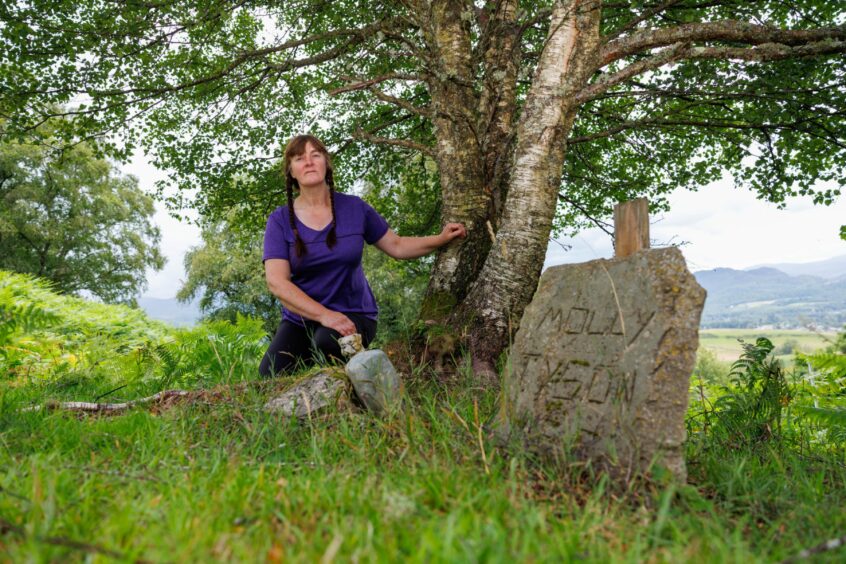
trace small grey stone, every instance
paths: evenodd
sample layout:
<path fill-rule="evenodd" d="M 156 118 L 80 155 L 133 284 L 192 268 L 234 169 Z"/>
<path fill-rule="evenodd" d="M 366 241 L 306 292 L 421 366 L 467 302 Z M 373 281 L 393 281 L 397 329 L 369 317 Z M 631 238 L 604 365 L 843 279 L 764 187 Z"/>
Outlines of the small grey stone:
<path fill-rule="evenodd" d="M 335 370 L 327 369 L 305 378 L 278 396 L 269 400 L 264 406 L 265 410 L 281 414 L 288 417 L 293 416 L 303 419 L 347 400 L 347 386 L 346 379 Z"/>
<path fill-rule="evenodd" d="M 601 260 L 549 268 L 542 276 L 535 296 L 525 311 L 511 351 L 512 372 L 506 377 L 505 401 L 496 434 L 501 438 L 514 438 L 525 442 L 531 449 L 554 458 L 568 454 L 606 469 L 614 475 L 625 476 L 647 469 L 656 460 L 683 482 L 686 476 L 683 448 L 689 381 L 698 344 L 698 326 L 706 294 L 687 269 L 680 250 L 673 248 L 637 252 L 626 259 Z"/>
<path fill-rule="evenodd" d="M 381 350 L 375 349 L 356 354 L 347 364 L 345 369 L 356 393 L 368 410 L 380 415 L 394 410 L 400 404 L 401 392 L 400 377 L 387 355 Z"/>
<path fill-rule="evenodd" d="M 363 350 L 363 346 L 361 334 L 357 333 L 353 333 L 353 334 L 339 338 L 338 343 L 341 349 L 341 353 L 346 357 L 350 357 L 360 352 Z"/>

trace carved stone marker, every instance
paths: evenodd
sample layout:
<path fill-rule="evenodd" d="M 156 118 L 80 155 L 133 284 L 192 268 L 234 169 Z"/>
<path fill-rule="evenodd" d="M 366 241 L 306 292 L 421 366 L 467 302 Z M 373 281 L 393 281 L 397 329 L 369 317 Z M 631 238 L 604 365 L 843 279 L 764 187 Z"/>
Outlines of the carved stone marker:
<path fill-rule="evenodd" d="M 385 416 L 396 412 L 401 406 L 402 387 L 401 378 L 386 354 L 378 349 L 362 351 L 362 342 L 359 333 L 338 339 L 344 353 L 350 353 L 352 357 L 343 370 L 336 368 L 326 368 L 296 382 L 280 395 L 266 402 L 264 409 L 288 417 L 293 416 L 302 419 L 324 412 L 333 407 L 340 408 L 349 406 L 353 389 L 357 398 L 370 411 L 379 416 Z"/>
<path fill-rule="evenodd" d="M 690 273 L 678 248 L 640 251 L 625 259 L 601 260 L 549 268 L 541 278 L 537 292 L 525 312 L 511 354 L 512 373 L 507 377 L 504 410 L 505 423 L 497 434 L 515 434 L 537 452 L 555 457 L 568 452 L 619 477 L 647 469 L 654 460 L 666 467 L 682 482 L 687 476 L 681 447 L 685 437 L 684 420 L 688 402 L 688 388 L 698 343 L 698 327 L 706 293 Z"/>

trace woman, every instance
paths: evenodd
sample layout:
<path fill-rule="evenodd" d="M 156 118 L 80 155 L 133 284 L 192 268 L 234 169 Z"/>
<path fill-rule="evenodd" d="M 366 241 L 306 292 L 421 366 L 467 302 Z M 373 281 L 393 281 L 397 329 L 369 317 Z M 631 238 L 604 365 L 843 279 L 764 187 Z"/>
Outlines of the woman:
<path fill-rule="evenodd" d="M 285 149 L 284 162 L 288 204 L 272 212 L 268 219 L 265 236 L 263 260 L 269 289 L 283 304 L 283 318 L 259 369 L 261 375 L 268 376 L 291 371 L 298 362 L 309 362 L 317 352 L 325 358 L 342 358 L 337 338 L 355 333 L 361 334 L 365 348 L 376 334 L 377 309 L 374 297 L 362 270 L 361 260 L 364 243 L 375 244 L 378 249 L 395 259 L 413 259 L 429 253 L 466 233 L 462 224 L 448 223 L 439 235 L 423 237 L 400 237 L 391 230 L 384 219 L 370 206 L 358 197 L 335 192 L 331 159 L 325 146 L 312 135 L 301 135 L 293 138 Z M 300 194 L 293 198 L 295 188 Z"/>

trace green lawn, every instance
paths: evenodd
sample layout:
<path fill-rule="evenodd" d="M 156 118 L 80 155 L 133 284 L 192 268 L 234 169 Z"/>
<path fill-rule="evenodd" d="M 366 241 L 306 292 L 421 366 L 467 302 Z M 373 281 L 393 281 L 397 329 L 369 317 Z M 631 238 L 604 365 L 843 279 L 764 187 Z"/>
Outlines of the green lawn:
<path fill-rule="evenodd" d="M 365 414 L 339 412 L 303 423 L 282 419 L 260 411 L 271 390 L 262 385 L 218 393 L 161 412 L 142 408 L 114 417 L 82 416 L 59 412 L 20 413 L 20 407 L 35 398 L 56 397 L 56 387 L 33 384 L 3 393 L 0 417 L 0 531 L 0 559 L 15 561 L 109 560 L 98 551 L 115 551 L 121 559 L 160 561 L 351 561 L 488 562 L 537 561 L 642 562 L 765 562 L 783 559 L 807 545 L 824 541 L 846 531 L 846 472 L 842 453 L 832 462 L 815 455 L 806 459 L 774 444 L 756 453 L 689 446 L 690 484 L 679 486 L 652 484 L 628 490 L 611 489 L 602 477 L 590 478 L 569 465 L 549 466 L 518 450 L 501 450 L 480 434 L 479 425 L 496 410 L 496 394 L 475 392 L 466 380 L 440 386 L 421 373 L 408 382 L 407 411 L 386 422 Z M 65 397 L 87 398 L 94 390 L 79 382 Z"/>

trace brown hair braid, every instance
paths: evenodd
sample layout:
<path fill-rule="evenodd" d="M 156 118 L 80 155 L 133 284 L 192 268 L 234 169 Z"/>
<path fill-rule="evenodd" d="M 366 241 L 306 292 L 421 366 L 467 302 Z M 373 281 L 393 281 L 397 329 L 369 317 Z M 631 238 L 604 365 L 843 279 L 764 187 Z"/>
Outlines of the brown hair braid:
<path fill-rule="evenodd" d="M 325 180 L 330 189 L 331 222 L 331 227 L 327 235 L 326 241 L 327 245 L 330 249 L 334 247 L 336 243 L 336 225 L 335 202 L 335 191 L 333 173 L 332 168 L 327 168 Z"/>
<path fill-rule="evenodd" d="M 299 188 L 297 181 L 288 172 L 286 175 L 286 189 L 290 224 L 295 237 L 295 250 L 297 257 L 301 257 L 307 253 L 307 250 L 296 225 L 293 202 L 293 188 L 295 185 Z"/>
<path fill-rule="evenodd" d="M 286 146 L 284 157 L 284 169 L 286 180 L 286 191 L 287 195 L 290 225 L 295 236 L 295 249 L 297 257 L 301 257 L 307 253 L 307 249 L 300 235 L 296 225 L 293 201 L 293 188 L 300 189 L 297 181 L 290 173 L 292 157 L 301 155 L 305 152 L 307 144 L 311 144 L 325 156 L 327 164 L 325 180 L 330 189 L 331 227 L 327 235 L 326 242 L 330 249 L 334 247 L 337 241 L 336 232 L 335 199 L 335 190 L 333 172 L 330 155 L 324 144 L 314 136 L 306 134 L 293 137 Z"/>

